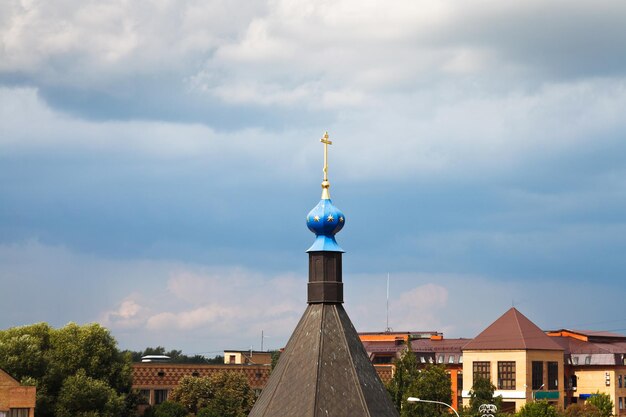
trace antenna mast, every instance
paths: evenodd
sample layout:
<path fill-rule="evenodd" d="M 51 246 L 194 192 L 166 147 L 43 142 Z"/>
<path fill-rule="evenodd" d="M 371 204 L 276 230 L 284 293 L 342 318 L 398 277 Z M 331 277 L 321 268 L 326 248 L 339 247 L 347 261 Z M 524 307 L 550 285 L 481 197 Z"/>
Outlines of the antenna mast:
<path fill-rule="evenodd" d="M 387 273 L 387 278 L 386 297 L 386 332 L 390 332 L 392 330 L 389 326 L 389 295 L 390 279 L 390 275 L 391 274 Z"/>

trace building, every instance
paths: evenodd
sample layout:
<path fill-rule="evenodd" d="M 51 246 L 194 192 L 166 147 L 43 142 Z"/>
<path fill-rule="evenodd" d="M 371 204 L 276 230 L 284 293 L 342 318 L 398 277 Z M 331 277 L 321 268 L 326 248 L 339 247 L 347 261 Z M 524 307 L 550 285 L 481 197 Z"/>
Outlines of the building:
<path fill-rule="evenodd" d="M 429 332 L 414 332 L 360 332 L 358 335 L 365 348 L 371 362 L 375 364 L 392 364 L 394 360 L 398 358 L 400 353 L 404 350 L 410 340 L 443 336 L 443 335 L 437 332 Z"/>
<path fill-rule="evenodd" d="M 246 364 L 269 365 L 272 363 L 272 353 L 265 351 L 241 350 L 224 350 L 224 364 Z"/>
<path fill-rule="evenodd" d="M 452 394 L 452 406 L 457 410 L 462 404 L 463 376 L 463 353 L 462 348 L 472 339 L 456 338 L 446 339 L 441 334 L 427 339 L 417 339 L 411 341 L 411 348 L 417 357 L 419 365 L 423 367 L 429 364 L 437 364 L 445 366 L 447 372 L 450 378 L 450 383 Z"/>
<path fill-rule="evenodd" d="M 562 329 L 546 333 L 564 349 L 565 372 L 564 388 L 566 404 L 582 402 L 598 392 L 609 395 L 614 403 L 614 416 L 626 415 L 626 336 L 614 333 L 583 330 L 576 330 Z"/>
<path fill-rule="evenodd" d="M 36 387 L 32 386 L 24 386 L 0 368 L 0 417 L 34 417 L 34 413 L 36 400 Z"/>
<path fill-rule="evenodd" d="M 537 399 L 545 399 L 557 406 L 564 407 L 564 348 L 523 315 L 516 308 L 511 308 L 476 337 L 463 346 L 463 404 L 469 406 L 470 390 L 475 380 L 479 377 L 489 379 L 496 388 L 495 395 L 503 396 L 502 411 L 513 412 L 528 402 Z"/>
<path fill-rule="evenodd" d="M 250 387 L 258 393 L 264 388 L 269 378 L 271 365 L 241 365 L 189 364 L 157 363 L 134 363 L 132 370 L 132 388 L 140 392 L 149 406 L 157 405 L 167 400 L 170 393 L 178 384 L 181 378 L 185 376 L 205 377 L 220 372 L 237 372 L 242 373 L 247 377 Z"/>
<path fill-rule="evenodd" d="M 544 332 L 513 307 L 463 347 L 463 392 L 464 404 L 468 404 L 470 390 L 477 375 L 488 378 L 497 387 L 496 395 L 502 395 L 504 411 L 517 410 L 529 401 L 546 400 L 558 407 L 564 408 L 573 403 L 582 403 L 598 392 L 609 395 L 613 402 L 615 416 L 626 416 L 626 336 L 610 332 L 566 329 Z"/>

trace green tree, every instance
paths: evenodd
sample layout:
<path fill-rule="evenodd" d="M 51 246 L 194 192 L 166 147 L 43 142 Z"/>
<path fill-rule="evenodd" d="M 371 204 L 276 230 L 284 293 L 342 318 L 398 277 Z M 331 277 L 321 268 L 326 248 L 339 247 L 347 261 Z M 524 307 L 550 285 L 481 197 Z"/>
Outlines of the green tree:
<path fill-rule="evenodd" d="M 87 376 L 85 371 L 81 368 L 75 376 L 71 376 L 65 379 L 58 396 L 56 407 L 56 417 L 116 417 L 122 414 L 124 409 L 124 397 L 116 393 L 106 382 Z"/>
<path fill-rule="evenodd" d="M 571 404 L 565 409 L 563 413 L 564 417 L 602 417 L 601 412 L 594 405 L 586 403 L 587 404 L 581 404 L 575 403 L 577 404 Z"/>
<path fill-rule="evenodd" d="M 494 393 L 496 388 L 489 379 L 476 376 L 470 393 L 469 410 L 466 411 L 473 415 L 479 415 L 479 407 L 484 404 L 494 404 L 500 411 L 502 400 L 501 396 L 494 397 Z"/>
<path fill-rule="evenodd" d="M 207 407 L 208 408 L 203 408 L 199 410 L 199 411 L 196 415 L 196 417 L 222 417 L 218 412 L 211 408 Z"/>
<path fill-rule="evenodd" d="M 171 401 L 166 401 L 154 407 L 154 417 L 187 417 L 188 413 L 184 406 L 178 403 Z"/>
<path fill-rule="evenodd" d="M 256 397 L 249 385 L 247 377 L 243 373 L 235 372 L 221 372 L 210 376 L 214 389 L 214 399 L 209 403 L 209 407 L 215 411 L 219 412 L 219 415 L 225 417 L 245 417 L 249 414 L 256 399 Z"/>
<path fill-rule="evenodd" d="M 527 403 L 523 406 L 521 408 L 516 415 L 516 417 L 558 417 L 558 412 L 556 408 L 548 403 L 548 402 L 544 400 L 542 401 L 535 401 Z"/>
<path fill-rule="evenodd" d="M 246 417 L 254 404 L 255 396 L 249 385 L 246 377 L 243 373 L 235 372 L 219 372 L 207 377 L 183 377 L 179 384 L 172 392 L 169 399 L 183 405 L 188 412 L 194 413 L 202 411 L 205 416 L 214 414 L 221 417 Z"/>
<path fill-rule="evenodd" d="M 207 406 L 209 401 L 214 397 L 214 388 L 211 379 L 208 377 L 201 377 L 185 376 L 179 380 L 178 386 L 172 390 L 169 399 L 184 406 L 188 412 L 195 414 L 200 409 Z"/>
<path fill-rule="evenodd" d="M 613 416 L 614 406 L 610 396 L 607 394 L 601 393 L 598 391 L 590 397 L 587 401 L 587 403 L 592 405 L 596 407 L 600 412 L 602 417 L 608 417 Z"/>
<path fill-rule="evenodd" d="M 106 329 L 97 324 L 93 324 L 81 326 L 71 323 L 59 329 L 54 329 L 44 323 L 12 328 L 0 331 L 0 367 L 17 379 L 37 386 L 37 399 L 36 410 L 38 417 L 54 417 L 60 393 L 67 379 L 71 377 L 77 377 L 82 369 L 85 376 L 103 383 L 125 397 L 130 392 L 131 382 L 131 369 L 130 356 L 122 354 L 117 347 L 116 341 Z M 123 410 L 118 416 L 132 415 L 129 410 Z M 106 410 L 92 410 L 97 413 Z"/>
<path fill-rule="evenodd" d="M 416 356 L 411 349 L 409 344 L 400 358 L 395 363 L 395 371 L 391 380 L 386 387 L 391 397 L 396 409 L 400 412 L 403 407 L 402 406 L 408 396 L 409 389 L 415 382 L 418 378 L 419 374 L 417 360 Z"/>
<path fill-rule="evenodd" d="M 451 404 L 452 400 L 452 394 L 449 376 L 445 370 L 445 366 L 429 364 L 424 369 L 419 372 L 418 377 L 409 388 L 409 394 L 414 397 Z M 449 416 L 450 410 L 447 406 L 430 403 L 417 403 L 409 404 L 405 402 L 403 409 L 403 415 L 410 416 L 432 417 Z"/>
<path fill-rule="evenodd" d="M 271 353 L 271 370 L 273 371 L 278 363 L 281 353 L 281 351 L 280 350 L 276 350 Z"/>

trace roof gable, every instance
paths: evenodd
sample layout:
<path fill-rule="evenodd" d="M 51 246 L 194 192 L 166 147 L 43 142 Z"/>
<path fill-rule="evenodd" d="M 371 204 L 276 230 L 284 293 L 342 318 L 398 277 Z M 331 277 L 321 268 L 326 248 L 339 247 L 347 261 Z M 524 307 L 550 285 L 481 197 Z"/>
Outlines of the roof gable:
<path fill-rule="evenodd" d="M 462 350 L 563 350 L 563 348 L 548 336 L 537 326 L 515 308 L 511 308 L 475 338 L 464 346 Z"/>
<path fill-rule="evenodd" d="M 20 386 L 20 383 L 14 378 L 9 374 L 7 372 L 0 368 L 0 382 L 2 382 L 5 384 L 16 386 Z"/>

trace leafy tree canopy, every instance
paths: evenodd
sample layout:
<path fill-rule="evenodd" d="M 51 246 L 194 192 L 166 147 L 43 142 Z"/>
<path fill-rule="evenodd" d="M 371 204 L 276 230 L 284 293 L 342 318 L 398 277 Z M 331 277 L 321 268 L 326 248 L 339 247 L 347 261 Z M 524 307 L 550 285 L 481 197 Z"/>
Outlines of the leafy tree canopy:
<path fill-rule="evenodd" d="M 448 416 L 449 408 L 442 405 L 422 403 L 408 403 L 407 398 L 411 396 L 450 404 L 452 395 L 449 376 L 446 371 L 444 366 L 440 365 L 429 364 L 424 367 L 420 368 L 416 357 L 409 344 L 399 360 L 395 362 L 396 368 L 392 379 L 387 385 L 387 389 L 396 408 L 400 413 L 402 417 L 411 417 L 415 416 L 428 417 Z"/>
<path fill-rule="evenodd" d="M 63 409 L 72 409 L 73 405 L 68 402 L 71 397 L 72 384 L 76 385 L 76 379 L 68 380 L 68 378 L 89 378 L 89 381 L 99 381 L 120 395 L 129 393 L 131 386 L 131 369 L 130 356 L 120 353 L 115 340 L 106 329 L 97 324 L 79 325 L 72 323 L 56 330 L 45 323 L 0 330 L 0 367 L 15 378 L 28 384 L 37 386 L 37 401 L 36 408 L 38 417 L 53 417 L 59 405 L 58 401 L 61 392 L 65 386 Z M 94 392 L 102 392 L 107 391 L 100 385 L 93 382 Z M 129 415 L 127 410 L 116 415 Z M 93 412 L 106 412 L 99 408 Z M 88 414 L 95 417 L 101 414 Z"/>
<path fill-rule="evenodd" d="M 183 405 L 189 413 L 201 413 L 206 416 L 235 417 L 246 417 L 254 404 L 255 396 L 249 385 L 246 377 L 243 373 L 233 372 L 219 372 L 207 377 L 184 377 L 179 384 L 171 393 L 170 399 Z"/>
<path fill-rule="evenodd" d="M 614 406 L 610 396 L 607 394 L 601 393 L 598 391 L 590 397 L 587 401 L 587 403 L 594 406 L 599 410 L 602 417 L 608 417 L 613 416 Z"/>
<path fill-rule="evenodd" d="M 116 417 L 122 414 L 125 406 L 124 397 L 118 394 L 104 381 L 87 376 L 84 370 L 80 369 L 76 374 L 65 379 L 59 394 L 56 407 L 56 417 Z"/>
<path fill-rule="evenodd" d="M 187 417 L 188 413 L 184 406 L 175 402 L 171 401 L 166 401 L 154 407 L 154 417 Z"/>
<path fill-rule="evenodd" d="M 523 406 L 521 408 L 516 415 L 518 417 L 558 417 L 559 414 L 556 408 L 545 401 L 536 401 L 527 403 Z"/>
<path fill-rule="evenodd" d="M 479 407 L 484 404 L 494 404 L 500 411 L 502 403 L 502 398 L 499 396 L 494 397 L 494 395 L 496 388 L 488 378 L 476 377 L 470 393 L 470 403 L 468 412 L 473 415 L 479 415 Z"/>
<path fill-rule="evenodd" d="M 601 412 L 594 405 L 587 403 L 581 404 L 575 403 L 577 404 L 571 404 L 565 409 L 563 413 L 564 417 L 602 417 Z"/>
<path fill-rule="evenodd" d="M 433 401 L 438 401 L 447 404 L 451 404 L 452 400 L 452 394 L 449 377 L 443 365 L 439 365 L 429 364 L 419 372 L 418 377 L 409 388 L 407 397 L 412 396 Z M 415 416 L 426 417 L 448 417 L 450 414 L 450 409 L 446 406 L 440 404 L 426 403 L 405 403 L 401 415 L 409 417 Z"/>
<path fill-rule="evenodd" d="M 419 373 L 417 359 L 409 344 L 400 358 L 395 363 L 395 371 L 391 380 L 386 387 L 391 397 L 396 409 L 400 412 L 402 408 L 403 403 L 409 395 L 408 396 L 409 389 L 419 377 Z"/>

